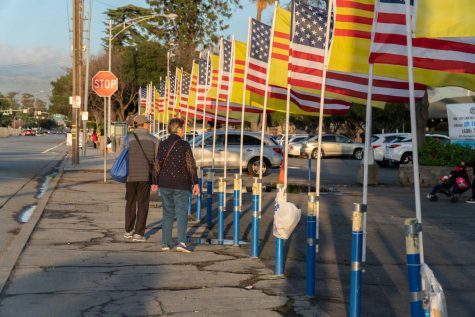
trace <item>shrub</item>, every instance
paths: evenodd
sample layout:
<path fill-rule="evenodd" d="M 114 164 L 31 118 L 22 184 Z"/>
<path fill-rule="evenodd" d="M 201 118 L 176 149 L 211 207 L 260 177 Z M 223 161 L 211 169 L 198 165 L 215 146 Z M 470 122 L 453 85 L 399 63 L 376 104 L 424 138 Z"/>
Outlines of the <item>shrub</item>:
<path fill-rule="evenodd" d="M 463 161 L 469 164 L 471 164 L 474 158 L 474 151 L 468 147 L 455 144 L 443 144 L 434 140 L 435 139 L 427 138 L 425 143 L 423 147 L 419 150 L 419 159 L 420 165 L 431 166 L 448 166 L 452 167 L 457 165 L 459 162 Z"/>

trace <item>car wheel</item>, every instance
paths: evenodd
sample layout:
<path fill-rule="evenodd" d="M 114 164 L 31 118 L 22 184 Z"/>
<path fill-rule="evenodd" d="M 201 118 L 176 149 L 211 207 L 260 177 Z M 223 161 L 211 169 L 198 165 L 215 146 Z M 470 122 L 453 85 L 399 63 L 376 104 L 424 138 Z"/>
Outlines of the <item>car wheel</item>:
<path fill-rule="evenodd" d="M 363 149 L 359 148 L 357 150 L 356 148 L 353 154 L 353 157 L 358 160 L 364 159 L 363 158 L 363 153 L 364 153 Z"/>
<path fill-rule="evenodd" d="M 314 149 L 311 154 L 311 156 L 313 159 L 317 159 L 318 155 L 318 149 Z M 323 149 L 321 152 L 320 158 L 323 158 Z"/>
<path fill-rule="evenodd" d="M 412 162 L 412 153 L 410 152 L 406 152 L 408 153 L 404 153 L 401 158 L 400 163 L 401 164 L 407 164 L 411 162 Z"/>
<path fill-rule="evenodd" d="M 254 177 L 258 177 L 259 175 L 260 161 L 259 157 L 255 157 L 250 160 L 247 166 L 247 170 L 250 175 Z M 262 175 L 265 176 L 267 175 L 270 168 L 270 164 L 268 163 L 266 159 L 264 159 L 263 166 Z"/>

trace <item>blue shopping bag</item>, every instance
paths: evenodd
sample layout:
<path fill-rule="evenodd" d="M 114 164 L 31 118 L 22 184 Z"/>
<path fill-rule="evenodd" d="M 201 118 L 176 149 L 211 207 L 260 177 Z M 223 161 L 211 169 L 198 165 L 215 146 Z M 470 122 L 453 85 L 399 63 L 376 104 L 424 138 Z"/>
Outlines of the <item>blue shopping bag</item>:
<path fill-rule="evenodd" d="M 124 142 L 125 140 L 125 144 L 124 148 L 117 159 L 112 166 L 110 172 L 112 179 L 118 182 L 124 183 L 127 181 L 128 173 L 128 137 L 126 136 Z"/>

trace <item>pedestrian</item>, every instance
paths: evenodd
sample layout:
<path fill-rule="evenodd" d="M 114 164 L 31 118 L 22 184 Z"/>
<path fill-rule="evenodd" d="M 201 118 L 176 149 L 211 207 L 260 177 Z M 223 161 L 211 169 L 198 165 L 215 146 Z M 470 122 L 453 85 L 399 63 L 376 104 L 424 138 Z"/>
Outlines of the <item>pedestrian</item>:
<path fill-rule="evenodd" d="M 427 198 L 432 201 L 438 200 L 437 193 L 443 193 L 451 198 L 451 202 L 455 202 L 458 200 L 458 196 L 470 188 L 470 180 L 468 175 L 466 171 L 466 167 L 465 162 L 462 161 L 451 171 L 449 175 L 443 176 L 440 179 L 439 184 L 435 185 L 429 194 L 427 194 Z"/>
<path fill-rule="evenodd" d="M 176 251 L 188 253 L 192 251 L 187 244 L 186 234 L 188 218 L 187 209 L 189 196 L 191 191 L 193 195 L 198 195 L 199 191 L 196 165 L 190 145 L 183 138 L 185 134 L 184 127 L 184 120 L 173 117 L 168 124 L 169 137 L 160 143 L 156 159 L 155 168 L 155 175 L 154 179 L 158 185 L 162 201 L 163 210 L 162 231 L 162 251 L 169 251 L 172 247 L 172 228 L 174 219 L 176 216 L 178 233 Z M 153 186 L 152 190 L 156 190 L 158 186 Z"/>
<path fill-rule="evenodd" d="M 140 115 L 134 118 L 134 131 L 128 138 L 128 176 L 126 184 L 125 228 L 124 238 L 140 242 L 147 241 L 144 236 L 149 207 L 150 194 L 153 169 L 153 164 L 156 153 L 158 142 L 148 131 L 149 120 L 144 116 Z"/>
<path fill-rule="evenodd" d="M 98 136 L 97 135 L 96 130 L 93 130 L 91 137 L 91 140 L 93 144 L 93 148 L 95 149 L 97 148 L 97 144 L 96 144 L 98 140 Z"/>

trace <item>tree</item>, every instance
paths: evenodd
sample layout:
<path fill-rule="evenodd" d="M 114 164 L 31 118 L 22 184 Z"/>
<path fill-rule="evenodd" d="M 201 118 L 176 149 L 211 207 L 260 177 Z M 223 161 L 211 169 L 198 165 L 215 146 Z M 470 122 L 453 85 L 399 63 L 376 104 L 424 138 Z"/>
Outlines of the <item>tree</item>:
<path fill-rule="evenodd" d="M 254 1 L 256 4 L 257 13 L 256 14 L 256 20 L 261 21 L 262 17 L 262 12 L 266 9 L 268 5 L 270 5 L 274 4 L 275 1 L 273 0 L 254 0 Z"/>
<path fill-rule="evenodd" d="M 38 123 L 39 127 L 44 128 L 42 129 L 50 130 L 58 127 L 57 123 L 55 120 L 51 119 L 41 119 L 43 120 L 39 120 Z"/>
<path fill-rule="evenodd" d="M 55 114 L 59 114 L 66 115 L 71 120 L 71 107 L 69 104 L 69 98 L 72 94 L 72 74 L 71 69 L 67 69 L 65 74 L 59 77 L 55 80 L 51 82 L 52 88 L 52 93 L 50 99 L 50 105 L 49 109 L 50 113 Z"/>

